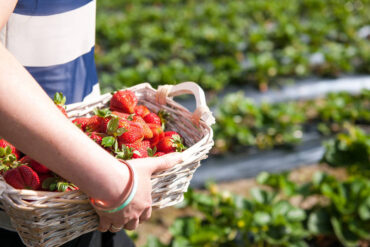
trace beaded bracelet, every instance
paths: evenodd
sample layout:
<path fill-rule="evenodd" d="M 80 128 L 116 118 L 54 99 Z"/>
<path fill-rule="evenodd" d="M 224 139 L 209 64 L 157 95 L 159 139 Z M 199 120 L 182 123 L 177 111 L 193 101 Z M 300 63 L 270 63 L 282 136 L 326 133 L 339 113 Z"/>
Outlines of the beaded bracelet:
<path fill-rule="evenodd" d="M 133 167 L 127 162 L 123 160 L 119 160 L 127 166 L 130 172 L 131 181 L 129 194 L 122 204 L 116 208 L 110 209 L 102 208 L 96 205 L 95 202 L 97 200 L 90 198 L 91 203 L 93 204 L 95 208 L 99 209 L 101 211 L 108 213 L 113 213 L 121 210 L 127 206 L 132 200 L 134 197 L 136 193 L 138 184 L 137 179 L 136 173 Z"/>

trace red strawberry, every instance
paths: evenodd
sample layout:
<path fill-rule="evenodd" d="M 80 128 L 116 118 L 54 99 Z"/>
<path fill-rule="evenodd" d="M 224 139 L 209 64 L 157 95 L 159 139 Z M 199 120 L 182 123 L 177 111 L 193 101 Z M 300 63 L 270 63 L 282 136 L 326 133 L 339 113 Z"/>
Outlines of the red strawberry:
<path fill-rule="evenodd" d="M 82 130 L 85 131 L 90 118 L 84 117 L 80 117 L 82 118 L 77 118 L 73 120 L 72 119 L 72 123 L 73 123 Z"/>
<path fill-rule="evenodd" d="M 163 135 L 163 130 L 161 126 L 160 125 L 152 124 L 148 124 L 148 125 L 151 130 L 153 134 L 153 137 L 150 139 L 149 140 L 151 144 L 151 147 L 153 147 L 157 145 L 157 144 L 164 134 Z"/>
<path fill-rule="evenodd" d="M 159 141 L 156 147 L 159 152 L 169 153 L 172 152 L 180 152 L 184 150 L 185 148 L 185 147 L 182 142 L 181 137 L 178 135 L 173 135 L 172 137 L 170 136 L 165 136 L 161 139 Z"/>
<path fill-rule="evenodd" d="M 162 152 L 158 152 L 154 154 L 154 157 L 159 157 L 164 155 L 167 153 Z"/>
<path fill-rule="evenodd" d="M 50 170 L 45 166 L 34 160 L 30 157 L 26 155 L 27 156 L 22 157 L 19 161 L 24 164 L 28 164 L 32 169 L 38 173 L 48 173 Z"/>
<path fill-rule="evenodd" d="M 135 110 L 135 114 L 136 114 L 142 117 L 143 119 L 146 115 L 150 114 L 150 111 L 146 106 L 142 105 L 137 105 L 134 110 Z"/>
<path fill-rule="evenodd" d="M 89 119 L 85 129 L 90 132 L 100 132 L 102 124 L 103 124 L 104 120 L 105 119 L 96 115 L 89 118 Z"/>
<path fill-rule="evenodd" d="M 112 114 L 118 116 L 119 118 L 126 119 L 130 116 L 130 114 L 117 111 L 112 111 Z"/>
<path fill-rule="evenodd" d="M 20 156 L 20 152 L 11 144 L 4 139 L 0 139 L 0 148 L 6 148 L 4 147 L 9 146 L 11 148 L 11 152 L 15 155 L 18 160 Z"/>
<path fill-rule="evenodd" d="M 165 131 L 164 134 L 164 136 L 168 136 L 172 137 L 174 135 L 179 135 L 181 137 L 177 132 L 173 131 Z"/>
<path fill-rule="evenodd" d="M 38 174 L 30 167 L 25 165 L 23 165 L 16 168 L 10 170 L 5 173 L 4 176 L 6 182 L 12 186 L 17 189 L 31 189 L 36 190 L 38 187 L 39 189 L 40 181 Z"/>
<path fill-rule="evenodd" d="M 143 118 L 135 114 L 130 114 L 113 111 L 112 114 L 117 116 L 121 118 L 126 120 L 135 122 L 142 126 L 144 133 L 144 137 L 145 139 L 149 139 L 153 137 L 153 134 L 149 127 L 143 119 Z"/>
<path fill-rule="evenodd" d="M 96 132 L 105 133 L 107 128 L 107 125 L 109 121 L 111 118 L 111 113 L 108 108 L 104 108 L 106 109 L 95 109 L 94 111 L 95 115 L 91 117 L 88 121 L 86 128 L 86 131 L 92 132 Z"/>
<path fill-rule="evenodd" d="M 125 128 L 127 130 L 123 134 L 118 137 L 118 140 L 120 144 L 123 143 L 133 143 L 140 140 L 141 141 L 144 137 L 144 132 L 143 127 L 139 124 L 135 122 L 120 119 L 119 123 L 119 127 L 121 128 Z"/>
<path fill-rule="evenodd" d="M 95 142 L 100 145 L 101 145 L 102 141 L 102 139 L 103 137 L 96 132 L 90 132 L 86 134 Z"/>
<path fill-rule="evenodd" d="M 155 124 L 161 126 L 161 121 L 158 115 L 154 113 L 151 113 L 147 114 L 144 118 L 145 122 L 148 123 Z"/>
<path fill-rule="evenodd" d="M 141 141 L 139 142 L 132 143 L 130 144 L 126 144 L 126 146 L 133 149 L 133 158 L 143 158 L 148 157 L 148 148 L 150 148 L 150 142 L 148 141 Z"/>
<path fill-rule="evenodd" d="M 121 90 L 123 91 L 118 91 L 114 93 L 110 102 L 110 109 L 113 111 L 119 111 L 132 114 L 138 101 L 137 97 L 136 97 L 135 93 L 129 90 Z"/>
<path fill-rule="evenodd" d="M 55 104 L 62 113 L 68 118 L 68 116 L 66 112 L 65 106 L 66 98 L 61 92 L 57 92 L 56 94 L 55 92 L 54 98 L 54 102 Z"/>
<path fill-rule="evenodd" d="M 145 139 L 149 139 L 153 137 L 153 134 L 150 128 L 144 120 L 143 118 L 137 115 L 133 115 L 132 120 L 132 121 L 137 123 L 142 126 L 144 133 L 144 137 Z"/>
<path fill-rule="evenodd" d="M 68 186 L 65 191 L 70 191 L 79 190 L 79 187 L 76 186 L 72 184 Z"/>

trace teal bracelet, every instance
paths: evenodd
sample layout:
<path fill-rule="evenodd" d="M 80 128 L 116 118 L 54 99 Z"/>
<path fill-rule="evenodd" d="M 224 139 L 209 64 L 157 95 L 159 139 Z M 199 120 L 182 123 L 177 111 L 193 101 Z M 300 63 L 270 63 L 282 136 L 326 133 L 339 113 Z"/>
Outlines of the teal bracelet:
<path fill-rule="evenodd" d="M 114 209 L 109 210 L 105 210 L 102 212 L 109 213 L 113 213 L 121 210 L 124 208 L 131 202 L 135 195 L 137 190 L 138 182 L 137 178 L 136 173 L 133 167 L 127 163 L 125 163 L 129 168 L 132 172 L 133 178 L 133 187 L 127 199 L 118 207 Z"/>

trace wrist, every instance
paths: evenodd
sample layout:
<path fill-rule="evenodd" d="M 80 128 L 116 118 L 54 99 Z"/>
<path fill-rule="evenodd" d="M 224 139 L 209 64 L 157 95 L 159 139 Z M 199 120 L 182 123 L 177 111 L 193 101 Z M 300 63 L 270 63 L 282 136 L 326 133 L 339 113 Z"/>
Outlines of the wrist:
<path fill-rule="evenodd" d="M 119 162 L 116 162 L 120 169 L 116 169 L 115 174 L 117 175 L 114 179 L 110 178 L 107 178 L 108 193 L 103 195 L 99 197 L 95 196 L 90 197 L 90 200 L 94 206 L 103 209 L 108 209 L 113 208 L 121 204 L 125 200 L 126 200 L 129 194 L 132 189 L 133 183 L 133 179 L 130 173 L 131 173 L 127 166 Z"/>
<path fill-rule="evenodd" d="M 129 171 L 129 180 L 119 200 L 115 200 L 115 202 L 110 202 L 99 200 L 94 198 L 90 198 L 90 200 L 93 206 L 97 209 L 101 211 L 103 211 L 107 213 L 113 213 L 121 210 L 125 207 L 131 202 L 135 195 L 137 189 L 138 183 L 137 177 L 133 167 L 130 164 L 123 160 L 120 160 L 123 164 Z"/>

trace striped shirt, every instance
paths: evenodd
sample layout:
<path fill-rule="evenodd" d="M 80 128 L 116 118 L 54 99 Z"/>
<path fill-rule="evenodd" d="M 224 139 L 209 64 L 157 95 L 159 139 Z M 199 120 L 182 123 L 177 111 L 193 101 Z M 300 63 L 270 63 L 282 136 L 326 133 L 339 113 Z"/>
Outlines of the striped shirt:
<path fill-rule="evenodd" d="M 32 75 L 48 94 L 51 98 L 55 92 L 62 92 L 67 98 L 67 104 L 81 101 L 92 96 L 100 94 L 94 58 L 95 34 L 95 24 L 96 0 L 19 0 L 5 27 L 1 31 L 0 36 L 0 40 L 8 49 Z"/>
<path fill-rule="evenodd" d="M 96 0 L 19 0 L 5 27 L 0 32 L 0 40 L 6 47 L 31 74 L 47 93 L 51 97 L 57 92 L 62 92 L 67 98 L 67 104 L 83 101 L 96 96 L 100 94 L 94 58 L 95 34 L 95 24 Z M 0 211 L 0 228 L 3 228 L 14 231 L 10 223 L 9 217 L 2 211 Z"/>

